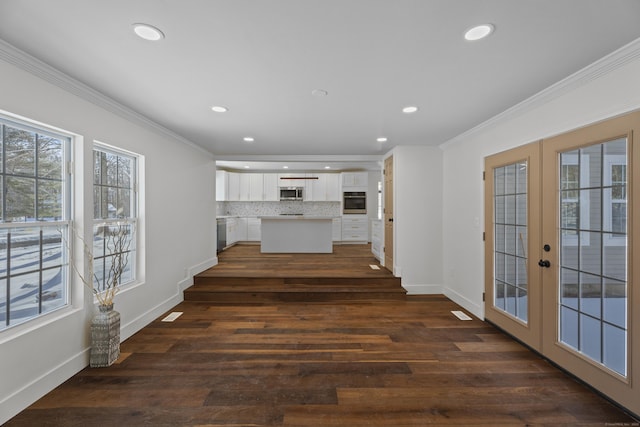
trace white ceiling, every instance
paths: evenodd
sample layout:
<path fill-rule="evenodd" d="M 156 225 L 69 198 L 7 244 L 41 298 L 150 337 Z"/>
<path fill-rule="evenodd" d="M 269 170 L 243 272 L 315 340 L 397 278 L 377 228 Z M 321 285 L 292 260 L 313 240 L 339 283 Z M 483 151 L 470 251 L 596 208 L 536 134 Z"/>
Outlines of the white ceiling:
<path fill-rule="evenodd" d="M 317 168 L 328 159 L 362 160 L 364 167 L 396 145 L 440 145 L 640 37 L 640 0 L 170 0 L 0 0 L 0 38 L 226 160 L 242 160 L 237 167 L 253 159 L 277 162 L 283 155 L 318 160 Z M 157 42 L 143 41 L 132 32 L 132 23 L 145 22 L 160 28 L 167 37 Z M 463 32 L 471 26 L 484 23 L 493 23 L 497 29 L 489 38 L 474 43 L 463 40 Z M 417 105 L 419 112 L 409 115 L 400 111 L 406 105 Z M 223 114 L 211 112 L 211 105 L 224 105 L 230 110 Z M 328 91 L 325 97 L 311 95 L 314 88 Z M 389 138 L 384 144 L 375 141 L 380 135 Z M 245 136 L 255 137 L 254 143 L 243 142 Z"/>

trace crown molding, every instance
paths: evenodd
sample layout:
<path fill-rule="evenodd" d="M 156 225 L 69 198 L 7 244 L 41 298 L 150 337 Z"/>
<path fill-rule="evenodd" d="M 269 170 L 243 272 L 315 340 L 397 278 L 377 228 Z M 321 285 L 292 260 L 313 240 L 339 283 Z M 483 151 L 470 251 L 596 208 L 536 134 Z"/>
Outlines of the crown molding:
<path fill-rule="evenodd" d="M 48 64 L 17 48 L 4 40 L 0 39 L 0 60 L 8 63 L 54 85 L 95 105 L 136 124 L 161 134 L 213 158 L 213 154 L 202 147 L 168 129 L 134 110 L 121 104 L 109 97 L 85 84 L 69 76 Z"/>
<path fill-rule="evenodd" d="M 466 140 L 473 136 L 489 129 L 500 125 L 514 118 L 541 106 L 567 93 L 602 77 L 612 72 L 628 63 L 640 58 L 640 38 L 633 41 L 556 83 L 491 118 L 443 143 L 439 147 L 444 149 Z"/>

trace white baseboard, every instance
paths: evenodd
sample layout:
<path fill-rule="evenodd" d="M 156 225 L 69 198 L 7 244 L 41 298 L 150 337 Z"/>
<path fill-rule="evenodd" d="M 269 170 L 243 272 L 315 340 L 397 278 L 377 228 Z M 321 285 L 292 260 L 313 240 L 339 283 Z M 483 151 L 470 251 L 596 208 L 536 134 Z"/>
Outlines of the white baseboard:
<path fill-rule="evenodd" d="M 458 293 L 448 288 L 444 288 L 444 295 L 446 296 L 457 304 L 464 308 L 480 319 L 484 320 L 484 305 L 479 305 Z"/>
<path fill-rule="evenodd" d="M 121 327 L 121 341 L 123 341 L 131 336 L 160 316 L 184 300 L 183 291 L 193 284 L 193 275 L 197 274 L 217 264 L 218 260 L 217 256 L 189 268 L 187 272 L 187 276 L 177 283 L 176 290 L 176 294 L 147 311 Z"/>
<path fill-rule="evenodd" d="M 88 348 L 83 351 L 73 356 L 32 381 L 5 398 L 0 403 L 0 425 L 2 425 L 33 403 L 86 367 L 88 365 L 90 348 Z"/>
<path fill-rule="evenodd" d="M 183 296 L 182 291 L 179 291 L 171 297 L 136 317 L 125 325 L 121 325 L 121 329 L 120 336 L 122 342 L 149 324 L 154 320 L 178 304 L 183 301 Z"/>
<path fill-rule="evenodd" d="M 410 284 L 404 284 L 403 282 L 402 287 L 407 290 L 408 295 L 422 295 L 439 294 L 443 294 L 443 289 L 441 285 L 428 285 L 424 284 L 420 285 Z"/>

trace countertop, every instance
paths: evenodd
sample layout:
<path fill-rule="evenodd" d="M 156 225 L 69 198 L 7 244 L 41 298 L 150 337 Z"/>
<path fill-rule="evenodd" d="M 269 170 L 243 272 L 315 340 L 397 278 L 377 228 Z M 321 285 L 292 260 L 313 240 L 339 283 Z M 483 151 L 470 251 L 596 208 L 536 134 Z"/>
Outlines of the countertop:
<path fill-rule="evenodd" d="M 258 217 L 262 219 L 275 220 L 315 220 L 332 220 L 340 217 L 332 216 L 326 216 L 304 215 L 267 215 Z"/>

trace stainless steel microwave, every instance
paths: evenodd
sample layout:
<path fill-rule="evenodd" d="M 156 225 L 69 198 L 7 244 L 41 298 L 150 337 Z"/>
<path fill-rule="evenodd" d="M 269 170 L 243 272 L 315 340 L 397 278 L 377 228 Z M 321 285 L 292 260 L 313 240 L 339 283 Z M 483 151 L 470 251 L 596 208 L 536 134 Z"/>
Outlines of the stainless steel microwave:
<path fill-rule="evenodd" d="M 280 187 L 280 201 L 303 201 L 303 187 Z"/>
<path fill-rule="evenodd" d="M 343 214 L 366 214 L 366 192 L 343 192 Z"/>

